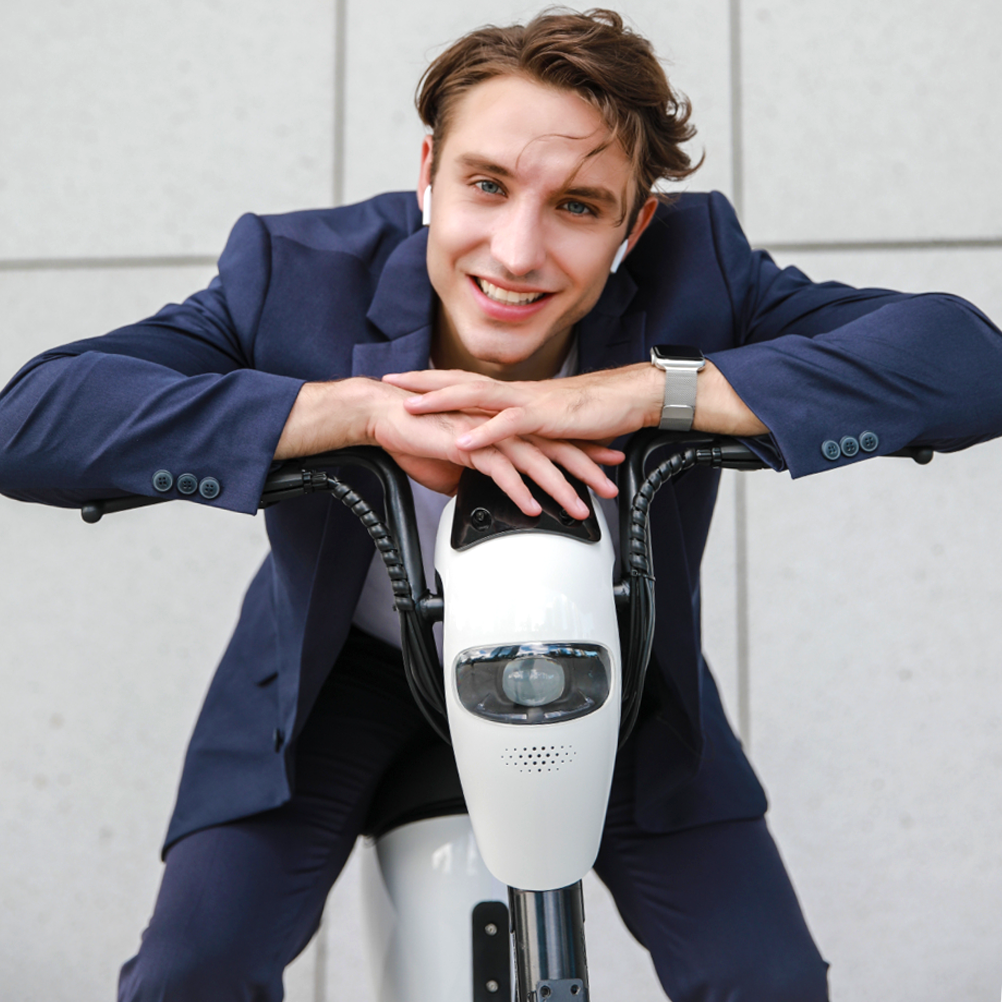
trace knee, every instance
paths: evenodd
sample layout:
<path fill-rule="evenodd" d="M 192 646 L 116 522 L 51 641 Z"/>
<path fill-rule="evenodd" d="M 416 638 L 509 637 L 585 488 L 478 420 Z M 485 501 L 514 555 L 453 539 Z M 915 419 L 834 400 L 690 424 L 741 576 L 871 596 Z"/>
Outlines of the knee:
<path fill-rule="evenodd" d="M 671 979 L 664 985 L 671 998 L 682 1002 L 785 1002 L 828 1002 L 827 963 L 817 955 L 813 957 L 787 958 L 749 964 L 722 964 L 687 979 L 687 984 L 670 983 Z"/>
<path fill-rule="evenodd" d="M 827 972 L 828 964 L 818 956 L 794 962 L 779 963 L 772 970 L 757 973 L 754 980 L 732 996 L 721 996 L 747 1002 L 828 1002 L 829 996 Z"/>
<path fill-rule="evenodd" d="M 213 940 L 165 939 L 148 933 L 137 955 L 122 967 L 119 984 L 119 1002 L 235 1002 L 253 998 L 257 1002 L 277 1002 L 282 996 L 281 969 L 273 972 L 260 955 L 253 956 L 238 943 Z"/>

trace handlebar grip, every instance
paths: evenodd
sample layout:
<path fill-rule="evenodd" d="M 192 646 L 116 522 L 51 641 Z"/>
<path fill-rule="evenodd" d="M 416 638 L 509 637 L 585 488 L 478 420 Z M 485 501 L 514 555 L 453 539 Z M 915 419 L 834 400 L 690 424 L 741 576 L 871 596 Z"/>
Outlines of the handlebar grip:
<path fill-rule="evenodd" d="M 920 465 L 925 465 L 932 461 L 934 454 L 933 448 L 928 446 L 907 446 L 888 455 L 897 457 L 910 458 L 916 463 Z"/>
<path fill-rule="evenodd" d="M 123 497 L 98 500 L 85 503 L 81 509 L 81 517 L 87 524 L 95 524 L 106 514 L 113 513 L 163 503 L 170 499 L 162 497 L 152 497 L 141 495 L 130 495 Z"/>

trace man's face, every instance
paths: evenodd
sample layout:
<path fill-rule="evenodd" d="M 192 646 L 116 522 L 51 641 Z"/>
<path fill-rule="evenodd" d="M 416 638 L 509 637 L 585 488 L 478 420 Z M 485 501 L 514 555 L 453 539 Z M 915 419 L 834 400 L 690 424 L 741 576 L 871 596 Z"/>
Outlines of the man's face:
<path fill-rule="evenodd" d="M 629 161 L 618 141 L 593 154 L 610 136 L 599 113 L 574 92 L 549 88 L 515 76 L 503 76 L 475 86 L 459 101 L 439 155 L 433 191 L 427 262 L 430 279 L 441 303 L 433 354 L 437 366 L 463 368 L 501 378 L 546 378 L 558 369 L 569 345 L 572 326 L 592 308 L 604 287 L 615 252 L 625 236 L 628 201 L 634 192 Z M 427 138 L 423 149 L 419 198 L 430 178 L 431 143 Z M 633 236 L 638 236 L 654 208 L 653 200 L 638 220 Z"/>

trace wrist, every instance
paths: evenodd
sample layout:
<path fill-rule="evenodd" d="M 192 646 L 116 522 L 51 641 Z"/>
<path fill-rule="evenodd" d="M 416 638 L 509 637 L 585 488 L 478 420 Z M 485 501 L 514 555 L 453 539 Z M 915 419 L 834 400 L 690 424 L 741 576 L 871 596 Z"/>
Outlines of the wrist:
<path fill-rule="evenodd" d="M 324 452 L 353 445 L 374 444 L 369 434 L 370 425 L 375 421 L 371 401 L 374 394 L 367 387 L 380 385 L 371 380 L 353 378 L 334 382 L 313 382 L 303 384 L 288 417 L 274 454 L 276 461 Z"/>
<path fill-rule="evenodd" d="M 712 362 L 708 361 L 698 375 L 696 401 L 693 424 L 693 429 L 717 434 L 747 436 L 766 434 L 769 430 L 742 400 L 723 374 Z"/>
<path fill-rule="evenodd" d="M 336 384 L 341 389 L 335 405 L 343 414 L 345 439 L 344 446 L 361 445 L 375 446 L 379 444 L 376 435 L 376 427 L 379 417 L 386 412 L 386 397 L 392 393 L 392 388 L 376 380 L 365 377 L 353 377 Z"/>
<path fill-rule="evenodd" d="M 637 371 L 636 399 L 642 411 L 643 427 L 659 427 L 661 421 L 665 387 L 665 373 L 649 363 L 638 363 L 636 367 Z"/>

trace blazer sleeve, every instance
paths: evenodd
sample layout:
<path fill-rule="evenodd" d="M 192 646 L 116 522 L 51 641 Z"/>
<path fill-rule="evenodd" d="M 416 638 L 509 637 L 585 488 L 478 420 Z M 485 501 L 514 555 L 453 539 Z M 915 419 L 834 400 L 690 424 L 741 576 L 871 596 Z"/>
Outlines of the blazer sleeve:
<path fill-rule="evenodd" d="M 941 451 L 957 450 L 1002 434 L 1002 333 L 981 311 L 961 298 L 946 294 L 909 295 L 878 289 L 855 289 L 835 282 L 815 284 L 796 268 L 780 269 L 765 251 L 752 251 L 726 198 L 715 193 L 708 202 L 716 253 L 732 301 L 735 348 L 709 355 L 741 398 L 771 431 L 771 438 L 758 441 L 756 449 L 774 468 L 788 468 L 794 478 L 896 450 L 910 444 L 930 445 Z M 879 443 L 874 450 L 852 453 L 852 444 L 833 459 L 822 446 L 848 437 L 858 441 L 868 431 Z"/>
<path fill-rule="evenodd" d="M 170 305 L 140 323 L 48 351 L 27 363 L 0 394 L 0 492 L 15 499 L 75 507 L 85 501 L 128 493 L 158 496 L 152 478 L 159 471 L 214 478 L 222 488 L 217 497 L 207 501 L 197 491 L 189 499 L 247 513 L 254 513 L 276 445 L 303 381 L 254 369 L 254 341 L 270 281 L 271 251 L 269 233 L 260 219 L 249 214 L 238 221 L 219 260 L 218 274 L 207 288 L 178 305 Z"/>

